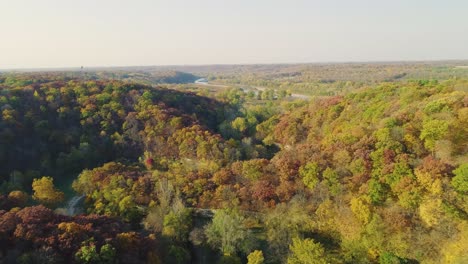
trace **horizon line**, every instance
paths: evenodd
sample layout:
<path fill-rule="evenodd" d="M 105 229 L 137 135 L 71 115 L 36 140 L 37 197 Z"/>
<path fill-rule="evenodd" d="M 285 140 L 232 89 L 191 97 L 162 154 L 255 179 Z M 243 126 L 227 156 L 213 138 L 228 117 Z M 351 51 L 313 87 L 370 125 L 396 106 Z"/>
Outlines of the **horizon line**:
<path fill-rule="evenodd" d="M 66 66 L 38 67 L 0 68 L 0 72 L 20 71 L 25 72 L 31 71 L 38 72 L 45 71 L 43 72 L 52 71 L 70 71 L 84 69 L 91 69 L 95 70 L 100 69 L 135 68 L 148 67 L 196 67 L 219 66 L 236 66 L 277 65 L 310 65 L 317 64 L 315 65 L 338 64 L 383 64 L 390 63 L 388 64 L 401 63 L 432 63 L 455 62 L 468 62 L 468 59 L 437 59 L 433 60 L 366 60 L 358 61 L 360 60 L 352 61 L 327 61 L 305 62 L 285 62 L 263 63 L 214 63 L 200 64 L 196 63 L 192 64 L 160 64 L 138 65 L 125 65 L 93 66 L 87 66 L 83 65 L 77 66 Z"/>

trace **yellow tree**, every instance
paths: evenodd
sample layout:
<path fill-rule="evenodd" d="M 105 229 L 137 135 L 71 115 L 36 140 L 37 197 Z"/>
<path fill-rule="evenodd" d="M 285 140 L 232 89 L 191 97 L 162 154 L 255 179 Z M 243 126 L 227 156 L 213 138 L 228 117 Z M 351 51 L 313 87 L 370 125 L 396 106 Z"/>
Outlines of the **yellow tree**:
<path fill-rule="evenodd" d="M 466 245 L 468 245 L 468 222 L 461 222 L 458 227 L 460 232 L 450 240 L 447 243 L 442 249 L 442 254 L 443 252 L 444 258 L 443 263 L 455 264 L 458 263 L 468 263 L 468 255 L 466 251 Z"/>
<path fill-rule="evenodd" d="M 256 250 L 252 252 L 248 255 L 248 264 L 262 264 L 264 263 L 264 259 L 263 252 L 259 250 Z"/>
<path fill-rule="evenodd" d="M 50 177 L 45 176 L 39 179 L 34 179 L 32 186 L 33 192 L 34 190 L 33 198 L 44 205 L 53 207 L 64 200 L 64 193 L 55 188 L 53 181 L 54 180 Z"/>
<path fill-rule="evenodd" d="M 327 258 L 325 251 L 323 247 L 320 243 L 316 243 L 313 239 L 304 239 L 294 238 L 293 242 L 290 246 L 290 255 L 288 256 L 287 263 L 290 264 L 324 264 L 328 263 Z"/>
<path fill-rule="evenodd" d="M 421 204 L 419 208 L 419 214 L 421 218 L 421 219 L 427 226 L 431 227 L 439 224 L 444 215 L 443 216 L 442 203 L 442 199 L 431 197 L 427 197 Z"/>
<path fill-rule="evenodd" d="M 371 211 L 369 207 L 368 203 L 365 198 L 352 198 L 350 202 L 350 207 L 352 211 L 356 217 L 361 223 L 365 225 L 368 224 L 371 218 Z"/>

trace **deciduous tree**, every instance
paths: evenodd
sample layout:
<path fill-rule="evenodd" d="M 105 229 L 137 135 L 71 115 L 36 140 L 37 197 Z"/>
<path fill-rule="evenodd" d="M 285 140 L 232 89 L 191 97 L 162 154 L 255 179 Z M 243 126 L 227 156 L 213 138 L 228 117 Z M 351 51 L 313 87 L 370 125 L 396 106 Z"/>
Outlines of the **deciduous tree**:
<path fill-rule="evenodd" d="M 34 179 L 32 186 L 33 192 L 34 190 L 33 198 L 43 204 L 49 206 L 54 206 L 63 201 L 64 197 L 64 193 L 55 188 L 53 181 L 54 180 L 50 177 L 45 176 L 39 179 Z"/>

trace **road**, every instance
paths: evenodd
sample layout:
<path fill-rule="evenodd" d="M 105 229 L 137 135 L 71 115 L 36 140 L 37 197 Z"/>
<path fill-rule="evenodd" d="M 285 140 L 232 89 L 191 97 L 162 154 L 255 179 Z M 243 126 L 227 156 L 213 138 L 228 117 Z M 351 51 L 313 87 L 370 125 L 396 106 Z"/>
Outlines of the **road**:
<path fill-rule="evenodd" d="M 211 84 L 207 82 L 198 82 L 196 81 L 193 83 L 204 86 L 217 87 L 228 88 L 232 86 L 217 84 Z"/>

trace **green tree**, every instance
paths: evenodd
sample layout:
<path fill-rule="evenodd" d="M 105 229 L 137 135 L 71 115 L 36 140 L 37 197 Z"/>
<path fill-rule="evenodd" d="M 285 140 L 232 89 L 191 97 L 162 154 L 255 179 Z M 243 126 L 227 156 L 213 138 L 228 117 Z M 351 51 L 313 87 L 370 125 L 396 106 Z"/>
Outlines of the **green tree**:
<path fill-rule="evenodd" d="M 100 254 L 101 263 L 106 264 L 115 263 L 116 261 L 116 250 L 113 246 L 109 244 L 106 244 L 102 246 L 100 250 Z"/>
<path fill-rule="evenodd" d="M 319 168 L 316 162 L 310 162 L 303 166 L 299 169 L 299 174 L 301 177 L 304 184 L 310 189 L 314 189 L 319 182 L 319 177 L 318 179 L 319 173 Z"/>
<path fill-rule="evenodd" d="M 99 259 L 99 255 L 97 251 L 96 247 L 93 243 L 88 245 L 83 245 L 75 255 L 75 257 L 78 263 L 98 263 Z"/>
<path fill-rule="evenodd" d="M 280 92 L 279 90 L 277 94 L 278 98 L 278 99 L 282 99 L 286 97 L 287 95 L 287 91 L 285 90 L 280 90 Z"/>
<path fill-rule="evenodd" d="M 233 128 L 234 129 L 240 132 L 240 133 L 244 133 L 247 129 L 248 128 L 248 124 L 246 119 L 241 117 L 238 117 L 232 121 L 231 125 Z"/>
<path fill-rule="evenodd" d="M 233 255 L 240 250 L 241 246 L 248 236 L 249 232 L 244 225 L 244 217 L 235 211 L 221 210 L 217 210 L 215 214 L 211 223 L 206 227 L 205 232 L 208 242 L 211 246 L 215 248 L 219 248 L 221 252 L 225 255 Z"/>
<path fill-rule="evenodd" d="M 116 250 L 113 246 L 109 244 L 105 244 L 100 248 L 100 252 L 98 253 L 96 246 L 93 241 L 87 241 L 78 251 L 75 255 L 75 258 L 78 263 L 86 263 L 107 264 L 116 263 Z"/>
<path fill-rule="evenodd" d="M 330 192 L 332 195 L 336 195 L 339 193 L 341 185 L 340 187 L 340 185 L 338 173 L 334 170 L 330 168 L 327 168 L 323 173 L 323 179 Z"/>
<path fill-rule="evenodd" d="M 464 193 L 468 193 L 468 163 L 466 163 L 461 165 L 456 169 L 453 172 L 455 176 L 452 178 L 451 183 L 457 192 Z"/>
<path fill-rule="evenodd" d="M 442 139 L 443 137 L 447 132 L 449 127 L 449 123 L 448 122 L 444 120 L 439 120 L 434 119 L 423 122 L 423 129 L 421 130 L 420 139 L 424 140 L 424 144 L 427 149 L 433 151 L 435 147 L 436 141 Z"/>
<path fill-rule="evenodd" d="M 370 200 L 373 204 L 377 204 L 377 205 L 382 203 L 386 200 L 387 190 L 387 185 L 386 185 L 378 180 L 374 179 L 370 179 L 368 182 L 368 193 Z"/>
<path fill-rule="evenodd" d="M 183 242 L 187 241 L 190 230 L 191 230 L 192 224 L 191 210 L 185 207 L 180 200 L 173 205 L 171 210 L 164 218 L 162 234 L 172 238 L 176 241 Z"/>
<path fill-rule="evenodd" d="M 128 195 L 120 200 L 118 203 L 119 213 L 122 217 L 128 221 L 135 223 L 140 221 L 142 216 L 141 215 L 136 205 L 132 196 Z"/>
<path fill-rule="evenodd" d="M 385 252 L 379 256 L 379 264 L 401 264 L 408 263 L 406 260 L 401 258 L 394 254 L 390 252 Z"/>

